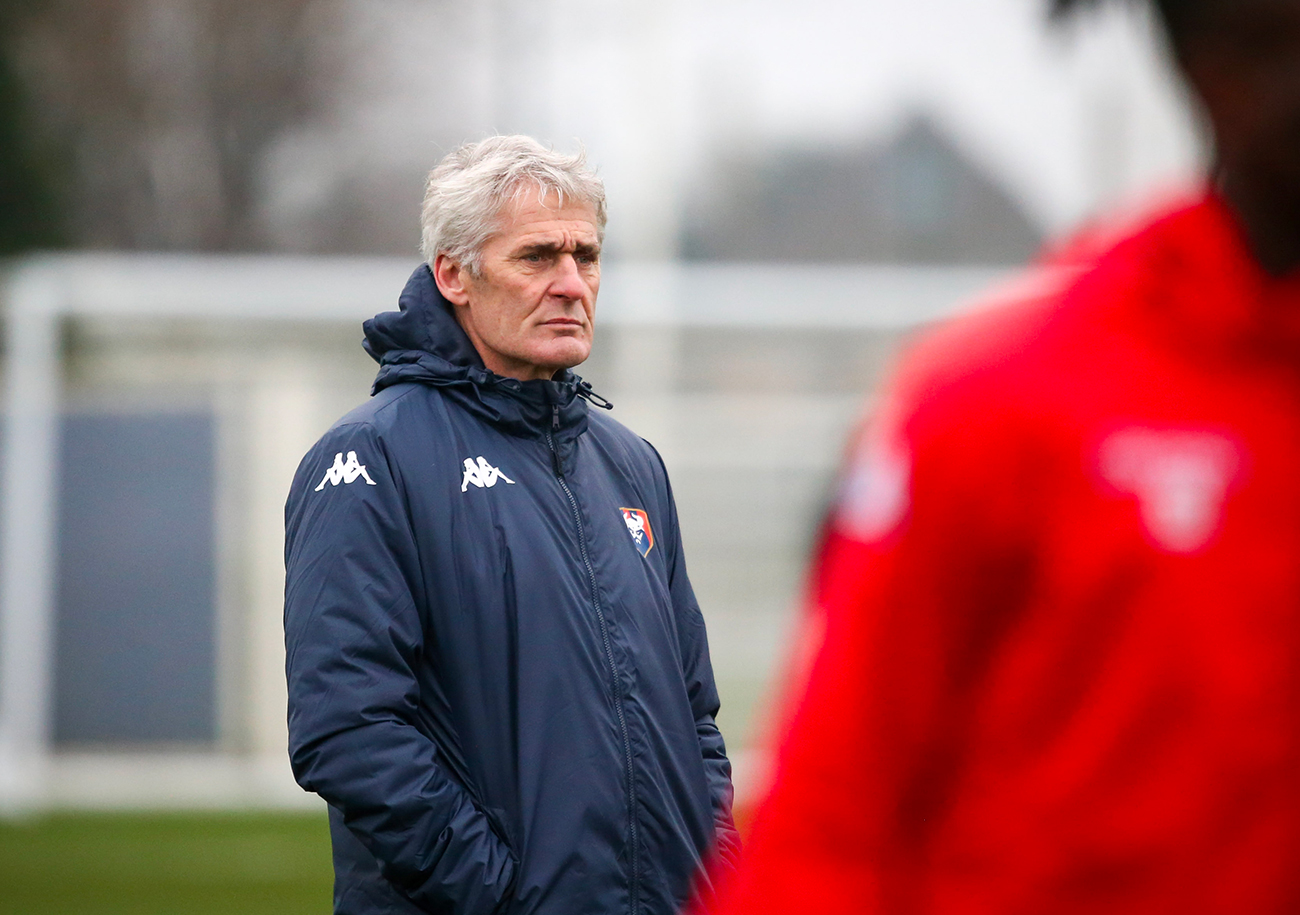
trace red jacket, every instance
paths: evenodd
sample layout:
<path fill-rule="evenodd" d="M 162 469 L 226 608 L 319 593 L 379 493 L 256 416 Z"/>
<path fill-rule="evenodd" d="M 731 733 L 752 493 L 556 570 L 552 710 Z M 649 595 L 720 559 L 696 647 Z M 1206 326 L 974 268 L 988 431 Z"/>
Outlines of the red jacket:
<path fill-rule="evenodd" d="M 1085 265 L 1044 270 L 1036 289 L 948 326 L 918 348 L 853 451 L 812 577 L 811 594 L 826 633 L 779 753 L 775 788 L 758 813 L 742 871 L 723 888 L 722 913 L 1257 913 L 1300 911 L 1300 276 L 1271 280 L 1256 264 L 1228 207 L 1213 197 L 1166 214 Z"/>

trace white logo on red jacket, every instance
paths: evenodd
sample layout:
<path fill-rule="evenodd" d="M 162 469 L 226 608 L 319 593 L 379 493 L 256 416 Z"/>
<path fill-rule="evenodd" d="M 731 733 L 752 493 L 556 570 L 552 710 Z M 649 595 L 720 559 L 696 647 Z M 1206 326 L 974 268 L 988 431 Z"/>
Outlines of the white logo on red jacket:
<path fill-rule="evenodd" d="M 911 471 L 910 455 L 900 443 L 889 442 L 880 437 L 868 435 L 853 457 L 839 488 L 836 512 L 836 525 L 847 537 L 864 542 L 877 540 L 890 533 L 908 512 Z"/>
<path fill-rule="evenodd" d="M 365 465 L 360 464 L 355 451 L 348 451 L 345 463 L 343 453 L 336 453 L 333 464 L 326 472 L 323 478 L 314 491 L 321 492 L 327 483 L 334 486 L 352 483 L 359 477 L 364 479 L 368 485 L 377 485 L 369 476 Z"/>
<path fill-rule="evenodd" d="M 1228 490 L 1237 478 L 1243 462 L 1240 448 L 1229 438 L 1213 432 L 1194 430 L 1163 430 L 1138 427 L 1116 432 L 1104 440 L 1098 452 L 1098 468 L 1103 478 L 1119 491 L 1136 497 L 1144 531 L 1157 546 L 1171 553 L 1190 553 L 1207 545 L 1220 524 Z"/>

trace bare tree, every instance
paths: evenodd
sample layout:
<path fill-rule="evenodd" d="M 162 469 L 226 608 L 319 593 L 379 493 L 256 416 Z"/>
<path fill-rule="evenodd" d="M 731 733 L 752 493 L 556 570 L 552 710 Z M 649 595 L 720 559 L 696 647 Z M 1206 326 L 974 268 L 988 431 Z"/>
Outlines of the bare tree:
<path fill-rule="evenodd" d="M 39 0 L 27 3 L 11 29 L 17 69 L 31 99 L 35 129 L 47 145 L 67 149 L 70 167 L 68 224 L 74 244 L 108 248 L 251 250 L 267 245 L 258 220 L 259 183 L 265 157 L 279 137 L 310 120 L 330 104 L 340 67 L 332 53 L 339 0 L 100 0 Z"/>
<path fill-rule="evenodd" d="M 32 248 L 58 246 L 63 240 L 63 224 L 59 193 L 62 161 L 56 150 L 42 149 L 32 128 L 32 105 L 14 65 L 13 47 L 15 34 L 31 6 L 29 1 L 0 5 L 0 253 L 7 254 Z"/>

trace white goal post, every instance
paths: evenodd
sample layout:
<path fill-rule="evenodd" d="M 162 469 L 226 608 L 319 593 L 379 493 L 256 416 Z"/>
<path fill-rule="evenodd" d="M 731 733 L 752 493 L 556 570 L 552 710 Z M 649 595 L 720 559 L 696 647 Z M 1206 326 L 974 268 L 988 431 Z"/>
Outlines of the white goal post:
<path fill-rule="evenodd" d="M 63 335 L 67 324 L 83 319 L 106 320 L 146 318 L 358 322 L 392 306 L 416 262 L 413 258 L 313 257 L 122 254 L 40 255 L 13 261 L 0 274 L 5 326 L 2 466 L 0 516 L 0 817 L 56 804 L 76 804 L 103 788 L 105 803 L 252 804 L 284 801 L 286 763 L 281 752 L 274 774 L 266 776 L 267 759 L 218 752 L 190 757 L 108 754 L 62 759 L 51 747 L 54 608 L 58 570 L 56 535 L 60 413 L 65 408 Z M 597 325 L 634 329 L 618 347 L 615 369 L 640 372 L 635 395 L 643 400 L 672 383 L 672 358 L 654 371 L 655 354 L 683 328 L 881 329 L 892 334 L 940 316 L 1005 274 L 1003 269 L 978 267 L 845 266 L 757 264 L 614 264 L 605 271 Z M 684 403 L 665 394 L 656 410 L 630 414 L 650 425 Z M 59 794 L 57 784 L 82 783 L 82 794 Z M 767 460 L 761 447 L 749 447 L 747 461 Z M 816 467 L 819 474 L 835 460 L 831 448 Z M 112 788 L 132 773 L 134 789 Z M 168 779 L 188 765 L 192 776 Z M 716 397 L 703 406 L 723 411 Z M 672 466 L 671 448 L 661 448 Z"/>

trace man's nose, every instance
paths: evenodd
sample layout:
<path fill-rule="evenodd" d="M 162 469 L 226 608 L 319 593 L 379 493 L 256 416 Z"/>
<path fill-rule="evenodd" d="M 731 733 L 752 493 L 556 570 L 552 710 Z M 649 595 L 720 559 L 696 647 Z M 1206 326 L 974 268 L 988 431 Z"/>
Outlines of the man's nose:
<path fill-rule="evenodd" d="M 562 254 L 558 259 L 556 265 L 556 271 L 551 284 L 550 291 L 552 295 L 572 300 L 580 299 L 587 293 L 587 287 L 574 256 L 570 254 Z"/>

